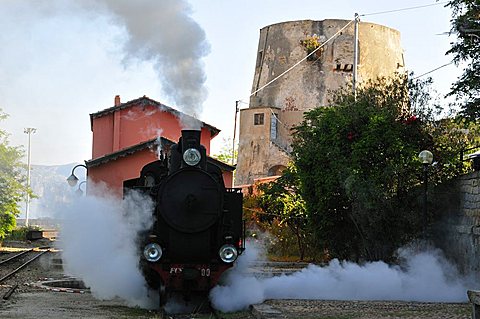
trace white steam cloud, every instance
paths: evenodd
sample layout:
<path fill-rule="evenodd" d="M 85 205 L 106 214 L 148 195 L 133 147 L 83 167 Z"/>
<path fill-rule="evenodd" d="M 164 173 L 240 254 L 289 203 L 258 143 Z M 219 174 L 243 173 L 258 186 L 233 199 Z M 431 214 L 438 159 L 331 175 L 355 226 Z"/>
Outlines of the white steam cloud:
<path fill-rule="evenodd" d="M 393 300 L 435 302 L 466 302 L 466 280 L 460 277 L 455 267 L 448 263 L 441 251 L 433 249 L 427 252 L 415 252 L 412 248 L 399 249 L 399 254 L 404 263 L 398 266 L 389 265 L 383 262 L 373 262 L 362 265 L 334 260 L 324 267 L 313 265 L 292 274 L 260 279 L 247 274 L 244 263 L 228 274 L 225 285 L 215 287 L 211 292 L 210 296 L 214 307 L 226 312 L 241 310 L 252 304 L 260 303 L 267 299 L 307 299 L 330 300 Z M 253 259 L 248 254 L 246 259 Z M 253 248 L 247 247 L 247 252 Z M 240 263 L 244 256 L 240 256 Z"/>
<path fill-rule="evenodd" d="M 138 306 L 146 308 L 153 308 L 158 305 L 158 300 L 148 288 L 139 268 L 139 246 L 137 242 L 138 233 L 149 228 L 153 224 L 152 215 L 153 204 L 150 199 L 136 192 L 132 192 L 122 201 L 115 197 L 106 196 L 107 192 L 103 189 L 96 189 L 95 193 L 103 193 L 102 197 L 91 196 L 74 198 L 57 212 L 62 214 L 61 239 L 59 243 L 66 272 L 83 280 L 86 286 L 90 287 L 92 294 L 99 299 L 111 299 L 118 297 L 126 301 L 129 306 Z M 89 192 L 92 192 L 93 183 L 89 183 Z"/>
<path fill-rule="evenodd" d="M 127 0 L 102 0 L 108 11 L 114 14 L 118 23 L 125 28 L 129 36 L 125 49 L 127 57 L 151 60 L 155 61 L 155 67 L 162 84 L 163 92 L 171 97 L 179 108 L 188 114 L 197 117 L 202 112 L 202 105 L 207 96 L 207 91 L 204 85 L 206 78 L 202 58 L 209 53 L 210 47 L 206 40 L 205 32 L 190 16 L 192 7 L 184 0 L 164 0 L 160 1 L 148 0 L 135 1 Z M 185 128 L 199 129 L 199 122 L 185 116 L 182 120 Z"/>
<path fill-rule="evenodd" d="M 155 145 L 156 143 L 156 149 L 155 153 L 156 155 L 158 160 L 161 160 L 162 158 L 162 142 L 161 138 L 162 130 L 158 130 L 160 131 L 157 131 L 157 137 Z"/>

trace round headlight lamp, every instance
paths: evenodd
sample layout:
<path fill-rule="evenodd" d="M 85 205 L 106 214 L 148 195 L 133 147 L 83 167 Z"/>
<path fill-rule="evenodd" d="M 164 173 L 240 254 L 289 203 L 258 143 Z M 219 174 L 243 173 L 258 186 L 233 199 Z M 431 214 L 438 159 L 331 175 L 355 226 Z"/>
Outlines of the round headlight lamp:
<path fill-rule="evenodd" d="M 185 163 L 191 166 L 195 166 L 196 165 L 200 162 L 201 158 L 201 154 L 200 153 L 197 149 L 193 148 L 189 148 L 184 152 L 183 157 Z"/>
<path fill-rule="evenodd" d="M 150 262 L 155 262 L 159 260 L 162 256 L 163 252 L 162 253 L 162 248 L 156 243 L 151 243 L 147 245 L 146 245 L 143 252 L 145 259 Z"/>
<path fill-rule="evenodd" d="M 228 244 L 226 244 L 222 246 L 219 251 L 219 256 L 222 261 L 226 263 L 232 263 L 236 260 L 238 256 L 238 252 L 236 248 L 232 245 Z"/>

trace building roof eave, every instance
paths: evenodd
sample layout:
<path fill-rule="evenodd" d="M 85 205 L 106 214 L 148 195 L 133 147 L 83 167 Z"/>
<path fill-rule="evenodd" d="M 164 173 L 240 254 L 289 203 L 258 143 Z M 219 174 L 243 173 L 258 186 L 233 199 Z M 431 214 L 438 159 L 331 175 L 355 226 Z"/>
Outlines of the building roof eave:
<path fill-rule="evenodd" d="M 194 117 L 161 103 L 150 98 L 145 96 L 138 98 L 119 105 L 115 106 L 90 114 L 91 129 L 93 132 L 93 120 L 102 116 L 113 113 L 116 111 L 128 108 L 139 104 L 144 106 L 149 105 L 153 105 L 157 106 L 161 109 L 172 114 L 177 117 L 186 117 L 189 119 L 193 119 L 198 120 L 194 118 Z M 220 131 L 221 130 L 207 123 L 200 121 L 202 125 L 210 130 L 212 138 L 219 134 Z"/>
<path fill-rule="evenodd" d="M 89 168 L 96 167 L 118 159 L 124 157 L 128 156 L 140 151 L 158 146 L 161 142 L 161 148 L 166 150 L 170 148 L 175 143 L 168 139 L 160 137 L 143 142 L 123 149 L 97 158 L 85 161 L 85 165 Z M 236 168 L 236 167 L 223 162 L 217 159 L 207 156 L 207 161 L 220 167 L 222 171 L 226 171 L 233 172 Z"/>
<path fill-rule="evenodd" d="M 139 151 L 156 146 L 158 146 L 160 142 L 162 149 L 169 147 L 175 143 L 163 137 L 159 137 L 161 138 L 156 138 L 143 142 L 137 144 L 120 150 L 115 152 L 98 157 L 94 159 L 88 160 L 85 161 L 85 165 L 89 168 L 98 166 L 104 164 L 122 157 L 127 157 L 125 156 L 131 155 Z"/>
<path fill-rule="evenodd" d="M 207 159 L 209 162 L 218 166 L 223 170 L 232 172 L 236 169 L 236 165 L 231 165 L 217 159 L 209 156 L 208 155 Z"/>

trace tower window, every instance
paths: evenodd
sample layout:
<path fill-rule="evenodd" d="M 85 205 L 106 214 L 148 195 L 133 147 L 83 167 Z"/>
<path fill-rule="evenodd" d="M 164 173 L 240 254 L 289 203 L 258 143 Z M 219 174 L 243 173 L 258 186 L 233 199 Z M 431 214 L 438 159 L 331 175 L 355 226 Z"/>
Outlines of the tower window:
<path fill-rule="evenodd" d="M 337 63 L 335 68 L 334 71 L 347 72 L 353 72 L 353 64 L 341 64 Z"/>
<path fill-rule="evenodd" d="M 279 114 L 273 113 L 271 117 L 270 137 L 271 140 L 273 140 L 277 139 L 277 127 L 278 115 Z"/>
<path fill-rule="evenodd" d="M 263 125 L 264 123 L 264 113 L 255 113 L 254 116 L 254 125 Z"/>
<path fill-rule="evenodd" d="M 257 58 L 257 62 L 256 67 L 260 67 L 263 59 L 263 50 L 260 50 L 258 53 Z"/>

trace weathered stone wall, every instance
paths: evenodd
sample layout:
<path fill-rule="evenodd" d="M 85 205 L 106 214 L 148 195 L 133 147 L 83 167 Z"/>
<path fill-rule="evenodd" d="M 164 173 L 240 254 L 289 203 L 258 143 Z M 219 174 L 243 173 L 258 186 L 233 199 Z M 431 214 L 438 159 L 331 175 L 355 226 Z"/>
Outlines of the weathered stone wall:
<path fill-rule="evenodd" d="M 453 183 L 440 188 L 436 190 L 439 203 L 442 208 L 440 220 L 434 226 L 434 234 L 433 238 L 436 245 L 444 250 L 447 257 L 456 263 L 462 272 L 468 274 L 474 274 L 477 279 L 480 279 L 480 170 L 466 175 L 461 176 Z"/>
<path fill-rule="evenodd" d="M 286 166 L 289 160 L 288 152 L 292 139 L 290 129 L 302 120 L 303 113 L 315 107 L 327 105 L 330 91 L 343 86 L 352 81 L 354 53 L 354 26 L 352 22 L 348 27 L 314 54 L 311 59 L 303 62 L 286 74 L 251 97 L 249 108 L 243 111 L 240 120 L 239 151 L 235 182 L 236 185 L 249 184 L 253 182 L 253 178 L 269 176 L 274 166 Z M 256 91 L 284 72 L 307 55 L 306 49 L 300 42 L 316 35 L 322 44 L 350 22 L 348 20 L 328 19 L 319 21 L 306 20 L 277 23 L 261 29 L 254 77 L 252 85 L 252 93 Z M 404 71 L 403 54 L 400 42 L 400 33 L 396 30 L 373 23 L 361 22 L 359 26 L 359 43 L 358 78 L 360 82 Z M 276 138 L 270 139 L 272 122 L 264 122 L 266 135 L 259 135 L 255 126 L 253 116 L 248 115 L 254 108 L 267 114 L 275 112 L 277 117 Z"/>
<path fill-rule="evenodd" d="M 280 134 L 284 129 L 279 119 L 279 110 L 274 108 L 248 108 L 240 111 L 240 123 L 253 123 L 247 130 L 241 130 L 242 137 L 239 141 L 239 159 L 237 167 L 237 172 L 240 168 L 241 176 L 235 178 L 235 185 L 240 186 L 253 183 L 253 179 L 262 178 L 268 175 L 272 176 L 279 175 L 281 168 L 286 167 L 282 165 L 278 163 L 288 163 L 289 158 L 287 149 L 288 145 L 281 140 Z M 275 137 L 273 136 L 272 121 L 276 123 Z M 262 122 L 258 116 L 261 116 Z M 257 122 L 254 121 L 257 116 Z"/>

